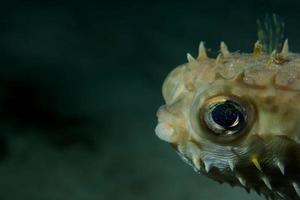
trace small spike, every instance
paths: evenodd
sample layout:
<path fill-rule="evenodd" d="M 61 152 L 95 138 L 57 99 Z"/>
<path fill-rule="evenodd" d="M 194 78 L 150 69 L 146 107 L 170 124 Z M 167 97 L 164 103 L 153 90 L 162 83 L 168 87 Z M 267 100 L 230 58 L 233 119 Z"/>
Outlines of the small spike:
<path fill-rule="evenodd" d="M 222 55 L 220 52 L 216 58 L 216 64 L 218 64 L 220 62 Z"/>
<path fill-rule="evenodd" d="M 277 51 L 275 50 L 273 50 L 271 54 L 271 57 L 276 57 Z"/>
<path fill-rule="evenodd" d="M 266 176 L 262 176 L 261 178 L 262 180 L 269 189 L 272 190 L 272 188 L 271 184 L 269 180 Z"/>
<path fill-rule="evenodd" d="M 220 48 L 221 54 L 225 57 L 229 57 L 231 54 L 228 49 L 227 45 L 222 41 L 221 40 Z"/>
<path fill-rule="evenodd" d="M 198 60 L 202 59 L 206 59 L 207 57 L 206 49 L 204 45 L 204 43 L 202 40 L 199 45 L 198 57 L 197 58 Z"/>
<path fill-rule="evenodd" d="M 273 50 L 268 61 L 268 64 L 271 64 L 275 62 L 276 64 L 277 51 L 275 50 Z"/>
<path fill-rule="evenodd" d="M 283 175 L 285 174 L 285 168 L 282 162 L 278 161 L 277 161 L 276 165 L 277 165 Z"/>
<path fill-rule="evenodd" d="M 189 53 L 187 53 L 187 59 L 189 63 L 195 62 L 197 60 Z"/>
<path fill-rule="evenodd" d="M 251 159 L 251 161 L 259 171 L 262 171 L 261 165 L 260 165 L 258 160 L 256 156 L 253 156 Z"/>
<path fill-rule="evenodd" d="M 234 171 L 234 165 L 233 161 L 228 161 L 229 169 L 230 167 L 231 171 Z"/>
<path fill-rule="evenodd" d="M 240 176 L 237 176 L 237 178 L 241 184 L 242 185 L 245 187 L 246 187 L 246 180 Z"/>
<path fill-rule="evenodd" d="M 204 162 L 205 170 L 208 174 L 209 172 L 212 167 L 211 163 L 207 162 Z"/>
<path fill-rule="evenodd" d="M 271 54 L 269 60 L 268 59 L 268 64 L 275 64 L 280 65 L 289 60 L 286 57 L 288 56 L 285 54 L 278 54 L 276 50 L 274 50 Z"/>
<path fill-rule="evenodd" d="M 194 164 L 194 166 L 195 166 L 197 170 L 201 170 L 201 166 L 202 168 L 201 163 L 202 163 L 201 159 L 197 156 L 192 156 L 192 160 Z"/>
<path fill-rule="evenodd" d="M 256 56 L 263 54 L 262 53 L 262 46 L 260 42 L 259 41 L 259 40 L 255 42 L 254 46 L 253 55 Z"/>
<path fill-rule="evenodd" d="M 300 197 L 300 189 L 299 184 L 298 184 L 295 182 L 292 183 L 292 184 L 298 196 Z"/>
<path fill-rule="evenodd" d="M 289 49 L 288 40 L 287 38 L 284 42 L 281 52 L 282 55 L 287 55 L 289 53 Z"/>

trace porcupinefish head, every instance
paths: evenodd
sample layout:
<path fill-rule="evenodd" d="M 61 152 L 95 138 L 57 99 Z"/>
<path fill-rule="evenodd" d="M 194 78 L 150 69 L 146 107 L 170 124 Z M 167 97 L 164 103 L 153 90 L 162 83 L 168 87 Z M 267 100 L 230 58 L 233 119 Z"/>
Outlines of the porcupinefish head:
<path fill-rule="evenodd" d="M 159 138 L 171 144 L 176 150 L 182 159 L 192 166 L 196 171 L 209 177 L 221 183 L 225 182 L 235 186 L 240 186 L 248 190 L 253 190 L 272 199 L 283 199 L 287 200 L 300 199 L 300 65 L 300 54 L 289 52 L 288 41 L 286 40 L 280 52 L 264 53 L 260 42 L 255 43 L 253 53 L 231 53 L 223 41 L 220 46 L 220 54 L 215 58 L 208 58 L 203 42 L 199 43 L 199 55 L 195 58 L 187 54 L 188 62 L 177 67 L 167 76 L 162 89 L 165 105 L 161 106 L 157 112 L 158 122 L 155 132 Z"/>

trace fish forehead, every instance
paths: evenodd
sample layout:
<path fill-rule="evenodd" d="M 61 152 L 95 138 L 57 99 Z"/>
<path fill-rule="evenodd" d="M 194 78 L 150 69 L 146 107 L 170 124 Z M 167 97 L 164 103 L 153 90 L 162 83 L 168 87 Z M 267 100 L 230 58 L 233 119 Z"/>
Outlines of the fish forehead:
<path fill-rule="evenodd" d="M 299 136 L 300 112 L 299 98 L 300 88 L 299 76 L 300 70 L 300 54 L 287 52 L 275 53 L 270 55 L 262 53 L 243 54 L 226 52 L 221 46 L 221 54 L 215 59 L 209 58 L 200 51 L 196 59 L 188 55 L 188 62 L 174 69 L 165 80 L 163 87 L 163 94 L 166 104 L 160 108 L 157 114 L 159 123 L 156 129 L 157 135 L 162 139 L 172 144 L 176 149 L 179 155 L 196 170 L 220 182 L 224 181 L 234 185 L 238 185 L 248 189 L 253 189 L 271 198 L 292 199 L 298 199 L 300 177 L 298 165 L 300 158 Z M 254 120 L 246 136 L 232 142 L 224 143 L 207 137 L 207 132 L 199 123 L 199 111 L 207 100 L 220 95 L 227 96 L 236 96 L 248 102 L 254 106 L 253 116 Z"/>

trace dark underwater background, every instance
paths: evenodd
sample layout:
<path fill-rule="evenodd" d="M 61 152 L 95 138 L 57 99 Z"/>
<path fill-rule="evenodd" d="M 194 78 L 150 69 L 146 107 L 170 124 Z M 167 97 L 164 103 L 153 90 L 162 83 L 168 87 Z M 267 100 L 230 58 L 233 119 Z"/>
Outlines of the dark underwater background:
<path fill-rule="evenodd" d="M 163 104 L 161 85 L 166 75 L 176 66 L 186 61 L 186 52 L 196 56 L 199 42 L 204 40 L 211 56 L 217 56 L 220 40 L 225 41 L 232 51 L 250 52 L 256 40 L 256 19 L 267 12 L 276 13 L 283 17 L 286 23 L 285 34 L 289 39 L 291 51 L 300 52 L 300 2 L 279 0 L 267 1 L 260 0 L 248 1 L 227 0 L 219 1 L 110 1 L 109 2 L 84 0 L 62 1 L 11 1 L 1 1 L 0 12 L 0 200 L 160 200 L 164 199 L 181 200 L 256 200 L 263 199 L 253 192 L 249 194 L 241 188 L 232 188 L 226 184 L 221 185 L 203 176 L 197 174 L 179 158 L 170 146 L 156 137 L 154 131 L 156 123 L 156 109 Z"/>

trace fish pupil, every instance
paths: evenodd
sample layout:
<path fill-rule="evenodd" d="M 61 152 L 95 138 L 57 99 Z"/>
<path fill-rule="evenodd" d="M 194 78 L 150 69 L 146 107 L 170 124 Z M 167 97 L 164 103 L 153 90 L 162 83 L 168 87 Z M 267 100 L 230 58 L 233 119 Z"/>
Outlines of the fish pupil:
<path fill-rule="evenodd" d="M 239 105 L 235 105 L 235 103 L 228 101 L 215 106 L 215 107 L 212 111 L 211 116 L 215 123 L 216 123 L 221 126 L 225 129 L 229 129 L 229 130 L 238 126 L 241 120 L 243 120 L 243 115 L 241 111 L 236 107 Z"/>

